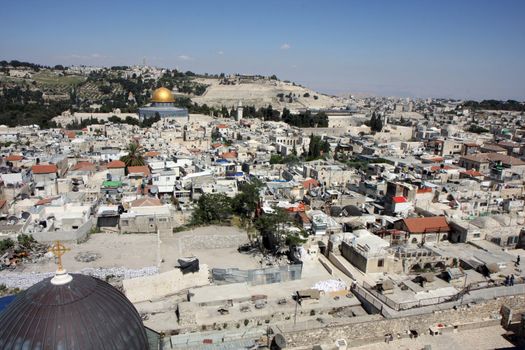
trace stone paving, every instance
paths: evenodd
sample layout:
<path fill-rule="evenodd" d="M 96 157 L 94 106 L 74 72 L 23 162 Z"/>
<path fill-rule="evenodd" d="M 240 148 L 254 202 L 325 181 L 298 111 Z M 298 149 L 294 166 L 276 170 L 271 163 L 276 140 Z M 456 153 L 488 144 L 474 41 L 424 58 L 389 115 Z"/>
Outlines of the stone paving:
<path fill-rule="evenodd" d="M 430 345 L 432 350 L 449 350 L 454 349 L 473 350 L 513 348 L 513 344 L 508 341 L 502 336 L 506 331 L 500 326 L 487 327 L 469 330 L 464 330 L 457 333 L 447 333 L 435 336 L 427 335 L 423 335 L 415 339 L 404 338 L 399 340 L 395 340 L 389 343 L 378 343 L 352 348 L 356 350 L 410 350 L 423 349 L 426 345 Z"/>

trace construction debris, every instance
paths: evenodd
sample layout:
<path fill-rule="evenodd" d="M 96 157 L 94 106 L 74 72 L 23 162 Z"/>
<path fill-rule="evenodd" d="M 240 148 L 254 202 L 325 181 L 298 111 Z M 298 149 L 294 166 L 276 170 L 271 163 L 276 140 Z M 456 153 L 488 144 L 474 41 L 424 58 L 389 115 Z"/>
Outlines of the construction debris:
<path fill-rule="evenodd" d="M 17 266 L 26 262 L 31 263 L 37 263 L 51 259 L 48 254 L 49 246 L 45 244 L 38 243 L 31 236 L 23 235 L 24 234 L 18 236 L 17 240 L 6 239 L 2 241 L 4 249 L 0 256 L 0 270 L 9 269 L 13 269 Z"/>
<path fill-rule="evenodd" d="M 81 262 L 92 262 L 99 259 L 101 256 L 99 253 L 88 251 L 84 252 L 79 252 L 74 258 L 76 261 Z"/>

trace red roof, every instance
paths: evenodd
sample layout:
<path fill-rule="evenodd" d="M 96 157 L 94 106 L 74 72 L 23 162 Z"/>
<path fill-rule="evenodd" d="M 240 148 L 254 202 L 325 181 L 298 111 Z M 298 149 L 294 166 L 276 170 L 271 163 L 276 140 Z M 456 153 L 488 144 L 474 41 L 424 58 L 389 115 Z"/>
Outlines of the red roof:
<path fill-rule="evenodd" d="M 478 171 L 472 169 L 470 170 L 462 171 L 461 174 L 464 174 L 472 177 L 476 177 L 483 176 L 483 174 Z"/>
<path fill-rule="evenodd" d="M 394 203 L 406 203 L 407 201 L 407 199 L 405 197 L 401 196 L 395 196 L 397 197 L 393 197 L 393 199 L 392 199 Z"/>
<path fill-rule="evenodd" d="M 234 152 L 225 152 L 221 154 L 221 157 L 224 159 L 230 159 L 237 158 L 237 152 L 233 151 Z"/>
<path fill-rule="evenodd" d="M 53 164 L 49 164 L 45 165 L 39 164 L 40 165 L 36 165 L 32 166 L 32 170 L 33 174 L 49 174 L 56 173 L 58 170 L 57 166 Z"/>
<path fill-rule="evenodd" d="M 0 208 L 3 208 L 4 206 L 7 202 L 6 200 L 0 200 Z"/>
<path fill-rule="evenodd" d="M 149 152 L 145 152 L 144 157 L 156 157 L 160 155 L 160 152 L 156 151 L 147 151 Z"/>
<path fill-rule="evenodd" d="M 35 205 L 36 206 L 48 204 L 50 203 L 54 200 L 58 198 L 59 197 L 47 197 L 49 198 L 45 198 L 38 201 Z"/>
<path fill-rule="evenodd" d="M 128 169 L 128 174 L 130 174 L 143 173 L 145 177 L 146 176 L 150 175 L 150 170 L 148 166 L 130 166 L 126 169 Z"/>
<path fill-rule="evenodd" d="M 438 166 L 433 166 L 431 167 L 431 171 L 433 172 L 441 170 L 450 170 L 455 169 L 455 167 L 447 165 L 442 166 L 444 167 Z"/>
<path fill-rule="evenodd" d="M 310 188 L 318 187 L 319 186 L 319 182 L 316 180 L 312 178 L 309 178 L 302 182 L 303 188 L 311 189 Z"/>
<path fill-rule="evenodd" d="M 403 219 L 403 222 L 407 229 L 411 233 L 420 233 L 443 232 L 449 232 L 450 228 L 445 217 L 441 216 L 436 216 L 432 217 L 408 218 Z"/>
<path fill-rule="evenodd" d="M 73 139 L 76 138 L 76 133 L 73 131 L 68 130 L 64 131 L 64 133 L 69 139 Z"/>
<path fill-rule="evenodd" d="M 425 187 L 417 189 L 417 193 L 428 193 L 433 191 L 432 188 L 428 187 Z"/>
<path fill-rule="evenodd" d="M 220 129 L 224 129 L 229 127 L 228 125 L 224 124 L 221 124 L 217 125 L 217 128 Z"/>
<path fill-rule="evenodd" d="M 137 199 L 133 201 L 130 203 L 131 207 L 137 207 L 156 206 L 161 206 L 162 204 L 158 198 L 144 197 L 143 198 Z"/>
<path fill-rule="evenodd" d="M 119 160 L 113 160 L 106 165 L 108 169 L 123 168 L 126 166 L 124 162 Z"/>
<path fill-rule="evenodd" d="M 23 156 L 19 155 L 10 155 L 6 157 L 6 161 L 11 161 L 11 162 L 15 161 L 19 161 L 23 160 Z"/>
<path fill-rule="evenodd" d="M 73 166 L 72 170 L 74 171 L 78 170 L 91 171 L 95 171 L 96 169 L 96 165 L 90 162 L 86 161 L 79 161 L 78 163 Z"/>

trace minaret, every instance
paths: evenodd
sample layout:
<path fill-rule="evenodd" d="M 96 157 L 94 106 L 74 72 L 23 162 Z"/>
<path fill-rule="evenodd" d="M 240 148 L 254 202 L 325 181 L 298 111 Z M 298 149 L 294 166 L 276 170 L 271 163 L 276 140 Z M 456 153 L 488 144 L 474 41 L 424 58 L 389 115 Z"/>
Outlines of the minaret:
<path fill-rule="evenodd" d="M 243 117 L 243 110 L 242 101 L 239 100 L 239 101 L 237 109 L 237 121 L 241 121 Z"/>

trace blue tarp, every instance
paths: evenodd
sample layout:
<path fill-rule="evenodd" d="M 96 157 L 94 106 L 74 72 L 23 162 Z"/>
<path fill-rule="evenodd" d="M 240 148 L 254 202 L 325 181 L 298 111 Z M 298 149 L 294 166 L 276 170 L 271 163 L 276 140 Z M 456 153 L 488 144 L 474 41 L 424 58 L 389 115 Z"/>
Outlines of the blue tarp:
<path fill-rule="evenodd" d="M 0 314 L 16 297 L 16 295 L 8 295 L 10 296 L 0 297 Z"/>

